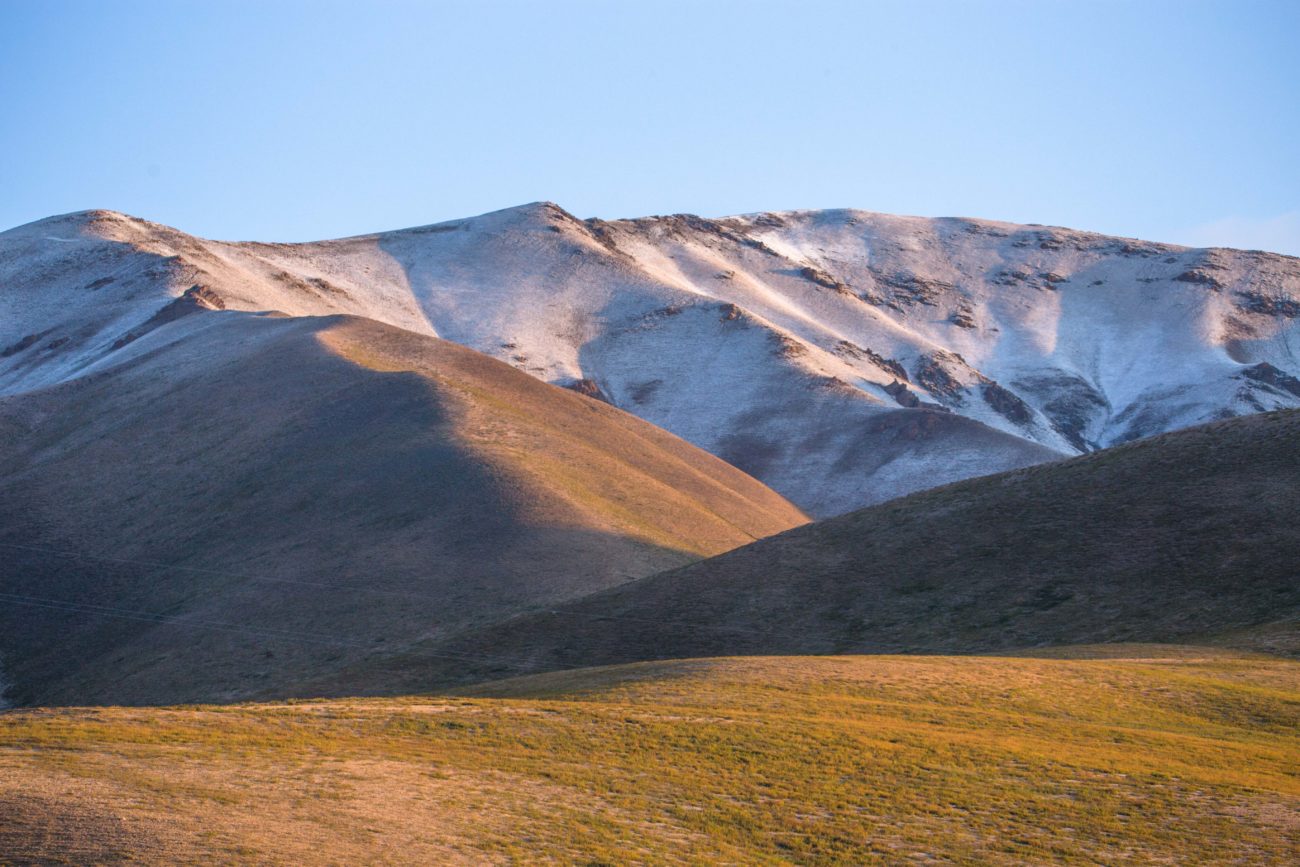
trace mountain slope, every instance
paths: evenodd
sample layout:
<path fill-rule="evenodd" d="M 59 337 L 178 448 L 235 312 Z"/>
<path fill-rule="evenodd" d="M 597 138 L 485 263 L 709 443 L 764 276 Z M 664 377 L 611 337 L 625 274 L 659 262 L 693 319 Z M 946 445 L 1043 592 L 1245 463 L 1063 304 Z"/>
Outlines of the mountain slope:
<path fill-rule="evenodd" d="M 191 304 L 302 315 L 347 312 L 448 339 L 502 359 L 536 377 L 601 397 L 735 464 L 818 516 L 836 514 L 929 486 L 1051 459 L 1223 417 L 1300 405 L 1300 362 L 1295 349 L 1300 308 L 1300 259 L 1267 253 L 1192 249 L 1061 229 L 973 220 L 894 217 L 857 211 L 788 212 L 713 220 L 684 215 L 620 221 L 578 220 L 556 206 L 542 203 L 438 225 L 311 244 L 237 244 L 208 241 L 112 212 L 87 212 L 46 220 L 0 234 L 0 389 L 18 392 L 111 364 L 117 347 L 188 290 Z"/>
<path fill-rule="evenodd" d="M 737 546 L 806 520 L 791 504 L 735 468 L 617 409 L 545 384 L 463 347 L 357 317 L 291 318 L 204 310 L 194 303 L 115 351 L 113 364 L 55 386 L 0 399 L 0 659 L 19 703 L 184 701 L 283 691 L 290 684 L 447 632 L 500 619 L 529 605 L 568 598 Z"/>
<path fill-rule="evenodd" d="M 670 657 L 784 653 L 986 652 L 1036 646 L 1119 641 L 1185 641 L 1229 633 L 1228 642 L 1296 653 L 1300 594 L 1300 412 L 1288 411 L 1225 421 L 1128 444 L 1071 460 L 958 483 L 785 532 L 723 555 L 425 648 L 433 656 L 392 659 L 381 677 L 398 691 L 429 683 L 507 675 L 512 672 Z M 347 672 L 335 687 L 352 692 L 376 673 Z M 482 660 L 474 666 L 441 663 L 435 654 L 451 652 Z"/>

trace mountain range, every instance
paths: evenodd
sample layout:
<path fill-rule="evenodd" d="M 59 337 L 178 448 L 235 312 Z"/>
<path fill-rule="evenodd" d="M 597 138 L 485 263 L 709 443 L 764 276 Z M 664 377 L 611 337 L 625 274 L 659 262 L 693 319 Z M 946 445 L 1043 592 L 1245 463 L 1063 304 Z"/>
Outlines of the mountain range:
<path fill-rule="evenodd" d="M 112 211 L 83 211 L 0 232 L 0 655 L 9 701 L 22 704 L 183 702 L 339 692 L 392 692 L 558 667 L 694 654 L 1001 650 L 1084 641 L 1209 639 L 1287 649 L 1296 604 L 1294 513 L 1300 259 L 1262 252 L 1187 248 L 1041 226 L 830 211 L 766 213 L 717 220 L 685 215 L 614 221 L 579 220 L 552 203 L 540 203 L 432 226 L 309 244 L 218 243 Z"/>
<path fill-rule="evenodd" d="M 21 393 L 113 366 L 128 343 L 186 310 L 271 311 L 297 317 L 346 313 L 468 346 L 549 383 L 579 390 L 660 426 L 756 477 L 814 517 L 827 517 L 945 482 L 1037 463 L 1220 418 L 1300 405 L 1300 259 L 1262 252 L 1186 248 L 1056 228 L 976 220 L 895 217 L 850 210 L 770 213 L 717 220 L 685 215 L 619 221 L 579 220 L 554 204 L 537 204 L 414 229 L 309 244 L 217 243 L 113 212 L 89 211 L 40 221 L 0 235 L 0 392 Z"/>

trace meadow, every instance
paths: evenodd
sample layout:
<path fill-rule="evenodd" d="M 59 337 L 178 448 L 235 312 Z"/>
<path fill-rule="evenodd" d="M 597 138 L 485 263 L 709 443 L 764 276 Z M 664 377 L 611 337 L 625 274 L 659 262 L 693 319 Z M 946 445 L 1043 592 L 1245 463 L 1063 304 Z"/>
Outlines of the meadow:
<path fill-rule="evenodd" d="M 1300 846 L 1300 662 L 1198 648 L 1123 646 L 1061 658 L 917 657 L 762 657 L 656 662 L 518 678 L 443 696 L 156 708 L 17 709 L 0 715 L 0 849 L 14 864 L 39 854 L 45 862 L 370 863 L 945 863 L 963 864 L 1288 863 Z"/>

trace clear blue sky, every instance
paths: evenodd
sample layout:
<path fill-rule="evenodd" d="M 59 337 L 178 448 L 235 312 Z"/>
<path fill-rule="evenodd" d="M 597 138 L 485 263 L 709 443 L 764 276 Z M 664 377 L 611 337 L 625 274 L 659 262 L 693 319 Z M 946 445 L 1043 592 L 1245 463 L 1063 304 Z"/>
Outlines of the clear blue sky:
<path fill-rule="evenodd" d="M 975 216 L 1063 225 L 1169 241 L 1260 246 L 1300 255 L 1300 2 L 1088 2 L 669 2 L 665 0 L 474 2 L 80 2 L 0 0 L 0 229 L 56 213 L 96 207 L 122 210 L 209 237 L 302 240 L 428 223 L 547 198 L 582 216 L 614 217 L 689 211 L 709 215 L 808 207 L 852 207 L 896 213 Z"/>

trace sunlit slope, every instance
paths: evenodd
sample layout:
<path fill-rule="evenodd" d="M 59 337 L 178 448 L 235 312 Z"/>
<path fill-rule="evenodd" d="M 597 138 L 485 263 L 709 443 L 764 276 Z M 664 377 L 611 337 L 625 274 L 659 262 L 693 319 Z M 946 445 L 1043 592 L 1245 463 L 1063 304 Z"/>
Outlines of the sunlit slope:
<path fill-rule="evenodd" d="M 681 569 L 649 577 L 427 649 L 432 655 L 396 657 L 388 662 L 406 666 L 406 686 L 561 666 L 742 653 L 977 652 L 1030 646 L 1119 641 L 1176 641 L 1196 636 L 1293 653 L 1300 648 L 1300 412 L 1288 411 L 1231 420 L 1152 438 L 1069 460 L 955 484 L 808 525 Z M 442 661 L 436 655 L 451 651 L 485 658 L 473 663 Z M 368 673 L 355 672 L 337 687 L 360 690 Z M 385 683 L 399 675 L 385 669 Z"/>
<path fill-rule="evenodd" d="M 116 363 L 121 346 L 177 298 L 196 290 L 195 302 L 231 310 L 278 310 L 292 316 L 350 313 L 461 343 L 553 384 L 584 388 L 738 466 L 819 517 L 834 515 L 934 485 L 996 472 L 1230 416 L 1300 405 L 1300 259 L 1263 252 L 1188 248 L 1060 228 L 969 219 L 923 219 L 849 210 L 780 212 L 714 219 L 680 215 L 616 221 L 580 220 L 552 203 L 536 203 L 446 223 L 310 244 L 231 243 L 207 240 L 126 215 L 96 210 L 54 217 L 0 233 L 0 394 L 29 390 Z"/>
<path fill-rule="evenodd" d="M 530 605 L 558 601 L 731 548 L 804 521 L 800 511 L 737 469 L 615 408 L 546 384 L 465 348 L 364 319 L 270 317 L 225 311 L 188 314 L 133 341 L 120 364 L 62 385 L 0 401 L 0 665 L 13 683 L 8 698 L 26 703 L 157 702 L 278 694 L 307 677 L 397 652 L 413 642 L 508 616 Z"/>
<path fill-rule="evenodd" d="M 927 657 L 749 658 L 642 664 L 545 676 L 481 687 L 477 697 L 438 697 L 199 708 L 23 710 L 0 715 L 0 850 L 19 860 L 35 857 L 82 863 L 126 859 L 149 863 L 643 863 L 892 864 L 925 861 L 964 864 L 1289 864 L 1300 842 L 1300 784 L 1294 775 L 1300 728 L 1300 663 L 1187 648 L 1150 659 L 1136 646 L 1124 658 L 1099 661 Z"/>

